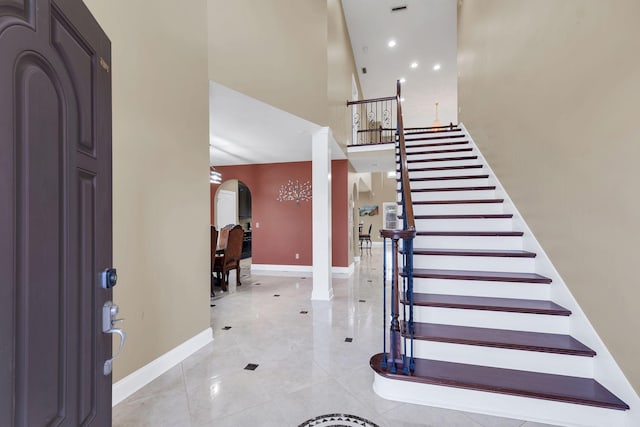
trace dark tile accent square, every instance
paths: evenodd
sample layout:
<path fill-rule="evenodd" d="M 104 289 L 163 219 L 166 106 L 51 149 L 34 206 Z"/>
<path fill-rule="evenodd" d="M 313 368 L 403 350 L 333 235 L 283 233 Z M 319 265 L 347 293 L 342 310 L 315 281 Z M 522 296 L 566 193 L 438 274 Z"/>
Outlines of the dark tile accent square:
<path fill-rule="evenodd" d="M 359 301 L 360 303 L 364 303 L 367 301 L 363 299 L 360 299 Z"/>
<path fill-rule="evenodd" d="M 367 282 L 371 283 L 374 281 L 370 280 L 367 280 Z"/>
<path fill-rule="evenodd" d="M 261 283 L 259 282 L 257 282 L 253 284 L 254 286 L 261 285 Z"/>
<path fill-rule="evenodd" d="M 215 307 L 216 305 L 215 304 L 211 304 L 210 307 Z"/>
<path fill-rule="evenodd" d="M 280 294 L 274 294 L 274 297 L 280 297 Z"/>
<path fill-rule="evenodd" d="M 350 343 L 353 341 L 353 338 L 348 337 L 343 341 Z"/>
<path fill-rule="evenodd" d="M 225 330 L 228 330 L 232 328 L 231 326 L 226 326 L 221 329 Z"/>
<path fill-rule="evenodd" d="M 308 311 L 300 311 L 300 314 L 308 314 Z"/>
<path fill-rule="evenodd" d="M 246 370 L 250 370 L 252 371 L 256 369 L 259 365 L 257 364 L 250 363 L 246 365 L 244 369 Z"/>

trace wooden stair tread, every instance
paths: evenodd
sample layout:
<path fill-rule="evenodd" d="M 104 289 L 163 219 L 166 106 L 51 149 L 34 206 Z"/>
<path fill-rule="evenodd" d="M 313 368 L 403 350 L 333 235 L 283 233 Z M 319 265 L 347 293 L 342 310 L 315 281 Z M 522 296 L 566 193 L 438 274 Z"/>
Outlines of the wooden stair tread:
<path fill-rule="evenodd" d="M 431 255 L 454 256 L 470 256 L 493 257 L 531 258 L 536 258 L 536 253 L 520 250 L 500 250 L 478 249 L 441 249 L 419 248 L 413 250 L 414 255 Z"/>
<path fill-rule="evenodd" d="M 414 322 L 414 339 L 426 341 L 442 342 L 518 350 L 591 357 L 595 356 L 596 352 L 569 335 L 523 331 L 485 328 L 440 324 Z M 404 335 L 408 336 L 405 327 L 401 327 Z"/>
<path fill-rule="evenodd" d="M 471 165 L 449 166 L 436 167 L 420 168 L 409 168 L 409 173 L 414 172 L 423 172 L 436 171 L 449 170 L 472 169 L 476 169 L 483 168 L 483 165 L 479 164 L 480 165 Z M 396 172 L 401 172 L 398 168 Z"/>
<path fill-rule="evenodd" d="M 441 149 L 437 150 L 417 151 L 407 151 L 407 156 L 414 155 L 419 155 L 440 154 L 449 153 L 470 152 L 474 150 L 471 148 L 455 148 L 453 149 Z M 397 151 L 395 155 L 399 155 Z"/>
<path fill-rule="evenodd" d="M 412 148 L 417 148 L 436 147 L 443 146 L 464 145 L 469 144 L 469 143 L 468 139 L 464 141 L 442 142 L 431 143 L 415 144 L 406 144 L 407 149 Z"/>
<path fill-rule="evenodd" d="M 391 379 L 498 393 L 606 408 L 620 410 L 628 410 L 629 406 L 596 381 L 590 378 L 584 378 L 474 365 L 423 359 L 415 359 L 415 372 L 411 375 L 403 375 L 401 363 L 397 374 L 390 373 L 387 369 L 381 369 L 382 353 L 373 356 L 370 360 L 370 366 L 375 372 L 384 377 Z"/>
<path fill-rule="evenodd" d="M 485 297 L 462 295 L 455 295 L 424 293 L 414 293 L 414 305 L 422 306 L 448 308 L 480 310 L 535 314 L 568 316 L 571 315 L 571 311 L 551 301 L 545 300 L 534 300 L 507 298 Z M 404 297 L 401 302 L 406 304 L 406 300 Z"/>
<path fill-rule="evenodd" d="M 532 283 L 549 284 L 552 280 L 544 276 L 534 273 L 508 272 L 479 271 L 463 270 L 424 269 L 423 269 L 413 269 L 413 278 L 426 278 L 441 279 L 464 280 L 489 281 L 526 283 Z"/>
<path fill-rule="evenodd" d="M 424 134 L 441 134 L 445 132 L 459 132 L 463 131 L 459 128 L 455 127 L 452 128 L 448 126 L 435 130 L 418 130 L 406 129 L 405 127 L 405 133 L 404 131 L 405 136 L 411 135 Z"/>
<path fill-rule="evenodd" d="M 508 219 L 513 217 L 513 214 L 442 214 L 438 215 L 414 215 L 414 219 Z M 403 216 L 399 214 L 398 218 L 403 218 Z"/>
<path fill-rule="evenodd" d="M 455 135 L 432 136 L 426 136 L 415 138 L 407 138 L 406 133 L 405 136 L 405 143 L 413 141 L 417 141 L 436 140 L 447 139 L 460 138 L 464 138 L 467 136 L 463 134 Z"/>
<path fill-rule="evenodd" d="M 425 163 L 434 162 L 455 161 L 476 160 L 479 156 L 474 155 L 473 156 L 469 156 L 447 157 L 442 158 L 420 159 L 413 159 L 407 160 L 407 163 Z M 396 161 L 399 162 L 399 160 Z"/>
<path fill-rule="evenodd" d="M 419 205 L 442 204 L 486 204 L 503 203 L 505 199 L 499 198 L 495 199 L 475 199 L 453 200 L 441 200 L 419 201 L 414 201 L 412 205 Z"/>
<path fill-rule="evenodd" d="M 497 186 L 476 186 L 474 187 L 445 187 L 437 188 L 415 189 L 410 190 L 412 193 L 429 192 L 444 192 L 467 191 L 476 191 L 491 190 L 495 190 Z M 396 190 L 399 192 L 402 190 Z"/>
<path fill-rule="evenodd" d="M 520 231 L 419 231 L 415 234 L 418 236 L 472 236 L 483 237 L 481 236 L 490 237 L 521 237 L 524 233 Z"/>
<path fill-rule="evenodd" d="M 451 176 L 437 177 L 415 178 L 410 178 L 409 181 L 413 182 L 432 181 L 453 180 L 476 179 L 486 179 L 490 175 L 486 174 L 484 175 L 469 175 Z"/>

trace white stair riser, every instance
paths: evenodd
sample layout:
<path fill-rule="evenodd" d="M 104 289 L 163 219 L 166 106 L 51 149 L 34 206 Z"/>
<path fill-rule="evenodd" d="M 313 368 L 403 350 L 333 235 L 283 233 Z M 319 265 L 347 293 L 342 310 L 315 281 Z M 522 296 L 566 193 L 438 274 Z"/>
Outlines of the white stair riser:
<path fill-rule="evenodd" d="M 488 186 L 489 182 L 488 178 L 476 178 L 472 179 L 455 179 L 447 180 L 425 181 L 412 181 L 410 184 L 412 189 L 450 188 L 469 187 Z M 482 174 L 471 173 L 467 175 L 481 175 Z M 400 189 L 401 187 L 400 183 L 398 183 L 396 188 Z M 458 174 L 457 176 L 467 176 L 462 174 Z M 455 174 L 450 174 L 449 176 L 456 176 Z"/>
<path fill-rule="evenodd" d="M 414 320 L 418 322 L 464 326 L 486 328 L 561 334 L 569 334 L 570 326 L 570 316 L 559 316 L 492 311 L 436 307 L 414 306 Z"/>
<path fill-rule="evenodd" d="M 421 146 L 417 144 L 413 144 L 407 147 L 407 154 L 410 155 L 413 153 L 415 153 L 427 151 L 431 152 L 445 150 L 471 149 L 473 151 L 464 151 L 467 152 L 473 152 L 477 151 L 473 146 L 473 145 L 467 142 L 465 143 L 460 143 L 461 141 L 454 141 L 459 143 L 452 145 L 437 145 L 435 146 L 431 145 L 425 146 Z M 399 152 L 396 148 L 396 156 Z"/>
<path fill-rule="evenodd" d="M 632 426 L 629 422 L 629 411 L 619 411 L 583 405 L 578 405 L 524 397 L 435 385 L 389 379 L 374 373 L 374 383 L 373 388 L 376 394 L 384 398 L 398 401 L 479 413 L 544 423 L 559 424 L 571 426 L 595 427 L 612 426 Z"/>
<path fill-rule="evenodd" d="M 503 203 L 457 203 L 455 204 L 434 204 L 414 205 L 413 207 L 414 215 L 433 215 L 462 214 L 474 214 L 478 213 L 489 214 L 494 214 L 503 213 Z"/>
<path fill-rule="evenodd" d="M 456 169 L 442 170 L 420 171 L 410 170 L 421 167 L 417 165 L 409 165 L 409 171 L 410 169 L 409 176 L 411 178 L 421 178 L 438 177 L 458 175 L 466 175 L 486 173 L 486 168 L 470 168 Z M 434 165 L 433 167 L 439 166 L 443 165 Z M 433 166 L 424 166 L 427 167 L 431 167 Z"/>
<path fill-rule="evenodd" d="M 426 359 L 487 366 L 508 369 L 512 369 L 588 378 L 593 376 L 593 358 L 580 356 L 498 348 L 430 341 L 414 340 L 414 357 Z"/>
<path fill-rule="evenodd" d="M 405 143 L 408 148 L 415 145 L 430 144 L 440 143 L 455 142 L 468 141 L 468 139 L 464 133 L 459 133 L 453 132 L 450 134 L 437 135 L 438 137 L 443 136 L 447 138 L 439 139 L 428 139 L 417 141 L 411 141 L 411 139 L 420 138 L 434 138 L 436 135 L 430 134 L 413 134 L 405 135 Z"/>
<path fill-rule="evenodd" d="M 496 198 L 495 194 L 495 190 L 472 190 L 470 191 L 446 191 L 424 192 L 412 192 L 411 195 L 413 202 L 422 201 L 447 200 L 465 200 L 488 199 Z M 400 197 L 400 193 L 398 193 L 398 197 Z"/>
<path fill-rule="evenodd" d="M 423 231 L 512 231 L 513 227 L 511 218 L 494 218 L 460 219 L 423 219 L 419 218 L 415 220 L 417 230 Z"/>
<path fill-rule="evenodd" d="M 510 236 L 508 237 L 500 236 L 417 236 L 414 240 L 414 247 L 452 249 L 494 249 L 517 250 L 521 250 L 523 240 L 521 236 Z"/>
<path fill-rule="evenodd" d="M 409 170 L 414 168 L 431 167 L 439 167 L 460 166 L 475 165 L 479 164 L 479 159 L 469 159 L 467 160 L 452 160 L 446 161 L 424 162 L 411 162 L 408 164 Z"/>
<path fill-rule="evenodd" d="M 428 149 L 430 150 L 417 149 L 415 150 L 408 150 L 407 155 L 408 160 L 420 160 L 441 158 L 445 158 L 467 156 L 474 156 L 478 154 L 473 151 L 475 150 L 465 151 L 449 152 L 439 153 L 433 153 L 433 151 L 439 151 L 441 150 Z M 399 160 L 399 155 L 397 155 L 395 160 Z M 466 149 L 470 147 L 460 147 Z M 432 151 L 426 153 L 423 151 Z M 446 149 L 454 149 L 452 147 Z"/>
<path fill-rule="evenodd" d="M 506 272 L 513 271 L 529 273 L 535 272 L 535 258 L 513 257 L 496 257 L 474 256 L 424 255 L 414 255 L 414 268 L 446 269 L 455 270 L 496 271 L 502 271 Z"/>
<path fill-rule="evenodd" d="M 550 295 L 550 285 L 546 284 L 515 283 L 509 282 L 493 282 L 461 280 L 414 278 L 414 286 L 415 292 L 445 294 L 508 298 L 531 299 L 549 300 Z"/>

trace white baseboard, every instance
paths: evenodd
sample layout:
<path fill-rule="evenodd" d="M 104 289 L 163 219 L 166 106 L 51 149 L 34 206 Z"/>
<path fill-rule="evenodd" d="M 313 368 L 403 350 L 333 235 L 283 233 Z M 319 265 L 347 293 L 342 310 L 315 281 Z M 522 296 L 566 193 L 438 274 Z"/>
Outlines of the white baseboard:
<path fill-rule="evenodd" d="M 271 274 L 275 273 L 284 275 L 302 273 L 307 273 L 312 274 L 313 270 L 313 267 L 309 265 L 285 265 L 263 264 L 255 264 L 251 263 L 251 272 L 259 274 Z M 354 271 L 354 265 L 353 263 L 346 267 L 340 267 L 332 266 L 332 274 L 337 275 L 351 275 Z"/>
<path fill-rule="evenodd" d="M 354 263 L 352 263 L 347 267 L 332 267 L 332 273 L 333 275 L 346 276 L 348 277 L 354 273 Z"/>
<path fill-rule="evenodd" d="M 209 343 L 213 341 L 213 335 L 212 328 L 209 327 L 146 365 L 113 384 L 112 389 L 112 406 L 116 405 L 188 357 Z"/>

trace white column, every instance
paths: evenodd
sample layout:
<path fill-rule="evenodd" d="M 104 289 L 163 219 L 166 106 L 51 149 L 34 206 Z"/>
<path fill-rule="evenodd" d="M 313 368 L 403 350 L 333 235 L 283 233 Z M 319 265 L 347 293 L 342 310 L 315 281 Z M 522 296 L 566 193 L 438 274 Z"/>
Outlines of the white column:
<path fill-rule="evenodd" d="M 313 288 L 311 298 L 313 300 L 330 301 L 333 296 L 333 292 L 331 279 L 332 259 L 331 232 L 331 143 L 332 137 L 329 127 L 324 127 L 312 135 L 312 193 L 313 199 L 312 203 L 313 241 Z"/>

